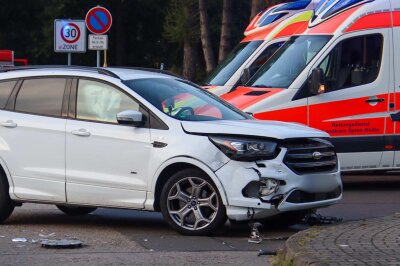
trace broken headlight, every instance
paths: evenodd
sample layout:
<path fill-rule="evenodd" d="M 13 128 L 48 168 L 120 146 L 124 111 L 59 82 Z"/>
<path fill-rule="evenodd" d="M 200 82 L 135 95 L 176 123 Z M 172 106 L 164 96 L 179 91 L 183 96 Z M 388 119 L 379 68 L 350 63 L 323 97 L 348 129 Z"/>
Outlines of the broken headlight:
<path fill-rule="evenodd" d="M 273 141 L 268 140 L 245 138 L 230 137 L 220 136 L 210 136 L 209 139 L 227 156 L 232 160 L 243 161 L 251 161 L 271 159 L 275 158 L 277 154 L 277 143 Z"/>

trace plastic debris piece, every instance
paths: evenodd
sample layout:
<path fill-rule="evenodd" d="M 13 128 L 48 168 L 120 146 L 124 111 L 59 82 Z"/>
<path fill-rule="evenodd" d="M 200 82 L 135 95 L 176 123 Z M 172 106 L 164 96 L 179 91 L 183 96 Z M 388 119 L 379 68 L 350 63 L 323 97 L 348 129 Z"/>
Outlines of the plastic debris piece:
<path fill-rule="evenodd" d="M 145 238 L 143 241 L 146 242 L 149 240 Z"/>
<path fill-rule="evenodd" d="M 5 238 L 5 236 L 4 235 L 0 235 L 0 238 Z"/>
<path fill-rule="evenodd" d="M 53 248 L 57 249 L 59 248 L 63 249 L 72 248 L 80 248 L 83 246 L 83 242 L 79 240 L 72 240 L 62 239 L 60 240 L 45 240 L 41 241 L 41 246 L 45 248 Z"/>
<path fill-rule="evenodd" d="M 27 238 L 14 238 L 13 237 L 12 242 L 27 242 L 28 241 Z"/>
<path fill-rule="evenodd" d="M 276 255 L 277 253 L 277 251 L 275 250 L 270 250 L 260 249 L 257 256 L 268 255 Z"/>
<path fill-rule="evenodd" d="M 253 243 L 258 244 L 262 242 L 262 238 L 259 231 L 259 227 L 262 227 L 262 224 L 257 222 L 255 223 L 253 223 L 251 227 L 252 227 L 251 230 L 250 236 L 248 240 L 249 243 Z"/>
<path fill-rule="evenodd" d="M 304 223 L 312 226 L 315 225 L 325 225 L 337 223 L 341 222 L 344 220 L 341 218 L 339 218 L 331 216 L 323 216 L 319 214 L 311 214 L 313 215 L 306 216 L 304 219 Z"/>
<path fill-rule="evenodd" d="M 44 234 L 39 234 L 39 237 L 43 238 L 47 238 L 55 236 L 55 233 L 54 232 L 46 235 Z"/>
<path fill-rule="evenodd" d="M 282 240 L 286 240 L 290 237 L 282 236 L 277 236 L 279 237 L 275 237 L 263 238 L 263 240 L 272 240 L 277 241 Z"/>
<path fill-rule="evenodd" d="M 339 247 L 349 247 L 349 245 L 343 244 L 339 244 Z"/>

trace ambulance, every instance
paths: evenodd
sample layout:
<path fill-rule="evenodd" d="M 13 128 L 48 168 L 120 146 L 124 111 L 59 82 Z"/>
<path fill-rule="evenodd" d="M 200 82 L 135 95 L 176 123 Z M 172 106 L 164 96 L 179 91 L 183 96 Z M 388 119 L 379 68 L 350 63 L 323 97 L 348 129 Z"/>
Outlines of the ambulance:
<path fill-rule="evenodd" d="M 307 29 L 308 22 L 311 18 L 314 9 L 321 0 L 301 0 L 299 1 L 277 5 L 269 8 L 259 13 L 250 23 L 244 33 L 245 37 L 240 43 L 212 73 L 207 78 L 203 83 L 204 87 L 219 96 L 228 92 L 235 86 L 241 85 L 241 78 L 247 79 L 257 71 L 267 60 L 272 55 L 276 52 L 291 35 L 300 33 Z M 242 71 L 246 69 L 245 73 Z"/>
<path fill-rule="evenodd" d="M 244 86 L 239 86 L 233 91 L 221 97 L 244 111 L 252 113 L 256 119 L 277 120 L 300 123 L 325 131 L 331 135 L 339 156 L 342 171 L 385 170 L 400 168 L 400 73 L 400 0 L 324 0 L 318 4 L 306 31 L 289 39 L 259 70 Z"/>
<path fill-rule="evenodd" d="M 20 59 L 14 58 L 14 51 L 10 50 L 0 50 L 0 67 L 15 66 L 21 65 L 25 66 L 28 65 L 28 60 L 23 58 Z"/>

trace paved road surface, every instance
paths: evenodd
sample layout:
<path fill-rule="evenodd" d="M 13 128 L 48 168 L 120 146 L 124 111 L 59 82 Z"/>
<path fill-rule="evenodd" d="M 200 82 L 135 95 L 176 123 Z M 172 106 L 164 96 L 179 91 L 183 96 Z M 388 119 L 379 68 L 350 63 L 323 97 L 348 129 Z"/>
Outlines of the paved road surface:
<path fill-rule="evenodd" d="M 165 224 L 160 214 L 156 213 L 122 210 L 100 209 L 90 215 L 82 217 L 70 217 L 63 214 L 53 206 L 32 204 L 24 204 L 23 208 L 18 208 L 5 225 L 0 226 L 0 265 L 27 265 L 82 264 L 89 265 L 110 264 L 145 265 L 152 264 L 169 265 L 196 264 L 213 265 L 220 263 L 235 265 L 243 264 L 260 265 L 266 265 L 269 256 L 256 257 L 259 249 L 273 250 L 283 247 L 284 239 L 298 231 L 307 228 L 304 224 L 284 229 L 271 229 L 265 228 L 263 232 L 264 240 L 262 244 L 248 244 L 249 229 L 246 225 L 232 226 L 227 223 L 222 230 L 212 237 L 192 237 L 182 236 L 176 233 Z M 320 214 L 341 217 L 345 220 L 354 220 L 387 215 L 400 211 L 400 176 L 395 174 L 383 177 L 371 176 L 344 176 L 345 186 L 345 192 L 343 200 L 340 204 L 319 211 Z M 30 243 L 35 240 L 52 233 L 56 234 L 47 238 L 77 238 L 83 240 L 86 244 L 85 248 L 72 250 L 50 250 L 42 248 L 36 243 Z M 17 237 L 28 237 L 28 243 L 14 243 L 10 240 Z"/>

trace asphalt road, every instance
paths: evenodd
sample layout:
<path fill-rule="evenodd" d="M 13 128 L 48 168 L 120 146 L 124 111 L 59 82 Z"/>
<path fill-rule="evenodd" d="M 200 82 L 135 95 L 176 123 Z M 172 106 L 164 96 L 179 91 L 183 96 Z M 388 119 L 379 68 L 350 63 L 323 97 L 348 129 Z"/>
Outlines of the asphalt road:
<path fill-rule="evenodd" d="M 272 251 L 282 247 L 286 238 L 298 231 L 307 228 L 307 225 L 298 225 L 288 228 L 281 229 L 271 228 L 263 228 L 262 233 L 264 240 L 261 244 L 253 244 L 246 242 L 251 231 L 247 225 L 232 225 L 228 223 L 212 237 L 191 237 L 179 235 L 165 224 L 161 215 L 157 213 L 123 210 L 99 209 L 92 214 L 80 217 L 74 217 L 66 216 L 52 205 L 24 204 L 22 208 L 17 208 L 5 224 L 0 226 L 0 265 L 108 265 L 112 264 L 125 265 L 190 265 L 194 264 L 213 265 L 221 263 L 228 265 L 266 265 L 270 256 L 257 256 L 258 250 Z M 343 199 L 341 203 L 318 211 L 319 214 L 342 218 L 346 221 L 362 219 L 387 215 L 400 211 L 400 174 L 394 173 L 383 176 L 363 175 L 344 176 L 345 188 Z M 54 239 L 65 239 L 77 238 L 85 242 L 84 248 L 68 250 L 42 248 L 36 241 L 43 238 Z M 11 242 L 16 237 L 27 238 L 27 242 Z"/>

